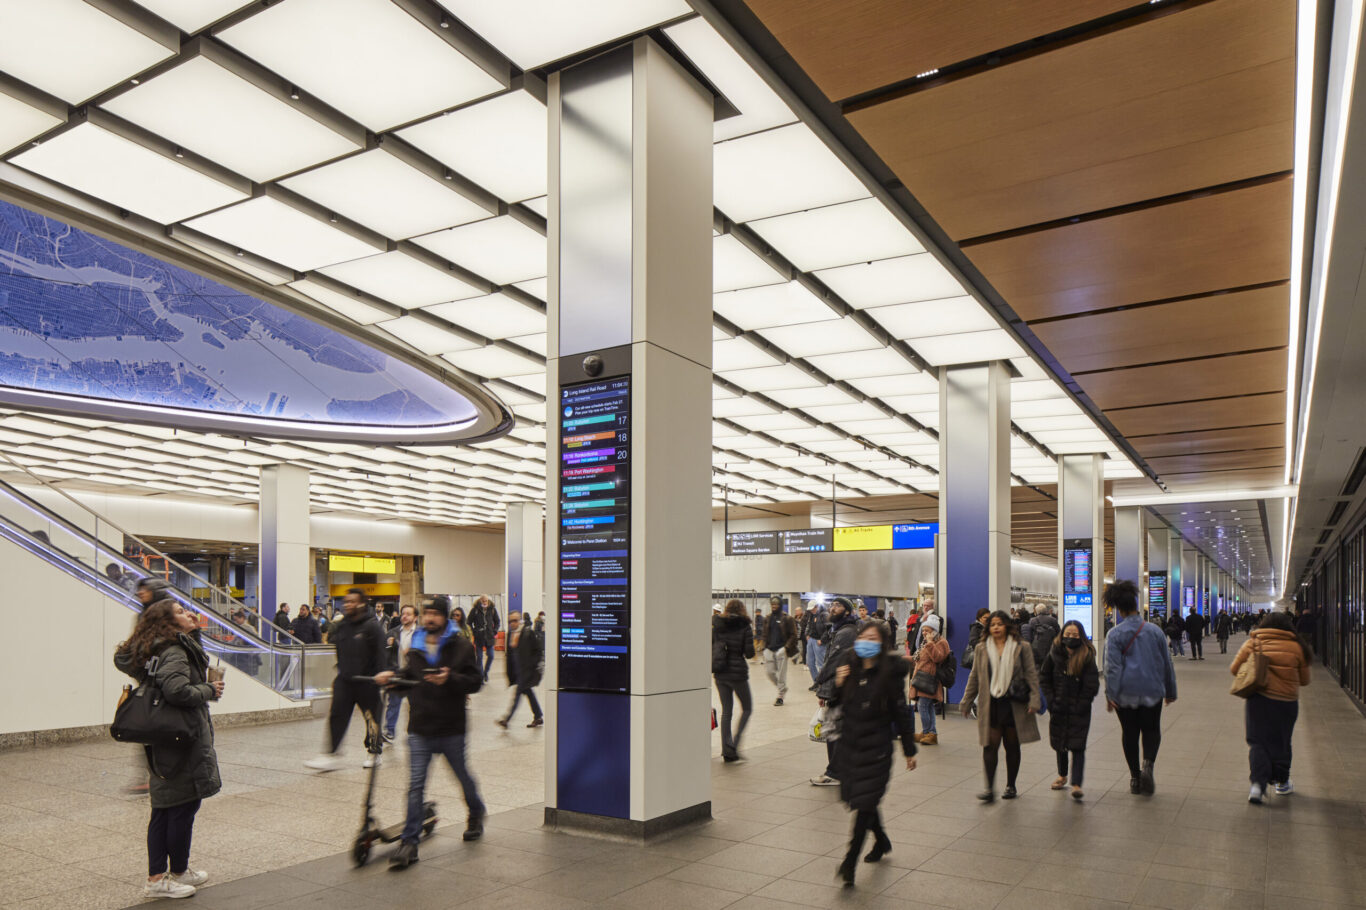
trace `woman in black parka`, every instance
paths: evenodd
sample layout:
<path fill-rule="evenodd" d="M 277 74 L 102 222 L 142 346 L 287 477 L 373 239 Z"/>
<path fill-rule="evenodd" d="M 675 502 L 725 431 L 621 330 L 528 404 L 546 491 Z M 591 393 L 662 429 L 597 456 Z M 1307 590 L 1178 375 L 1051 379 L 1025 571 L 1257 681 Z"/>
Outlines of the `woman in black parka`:
<path fill-rule="evenodd" d="M 835 753 L 842 798 L 856 814 L 849 849 L 837 873 L 847 887 L 853 887 L 856 862 L 868 832 L 875 836 L 874 848 L 865 856 L 865 862 L 876 862 L 891 851 L 891 843 L 883 829 L 877 808 L 889 783 L 892 768 L 893 728 L 900 739 L 908 771 L 916 768 L 914 733 L 906 708 L 908 663 L 891 649 L 889 629 L 884 621 L 871 620 L 860 630 L 852 648 L 843 655 L 835 673 L 835 696 L 832 702 L 841 711 Z"/>
<path fill-rule="evenodd" d="M 744 761 L 739 752 L 739 741 L 750 718 L 752 709 L 752 698 L 748 680 L 749 672 L 747 663 L 755 654 L 752 626 L 741 601 L 734 599 L 728 601 L 722 615 L 712 616 L 712 671 L 721 705 L 720 727 L 723 760 L 728 763 Z M 742 711 L 739 723 L 732 736 L 733 703 L 738 699 Z"/>
<path fill-rule="evenodd" d="M 1068 783 L 1068 753 L 1071 752 L 1071 778 L 1073 799 L 1083 799 L 1082 785 L 1085 753 L 1092 714 L 1092 703 L 1099 691 L 1099 677 L 1095 648 L 1088 639 L 1080 622 L 1072 620 L 1066 623 L 1047 654 L 1039 674 L 1040 686 L 1046 697 L 1050 713 L 1050 743 L 1057 756 L 1059 777 L 1053 782 L 1051 790 L 1063 790 Z"/>
<path fill-rule="evenodd" d="M 188 864 L 194 820 L 202 800 L 218 793 L 221 788 L 208 702 L 221 696 L 224 683 L 207 681 L 208 659 L 198 641 L 198 617 L 173 600 L 160 600 L 143 609 L 128 640 L 119 645 L 114 656 L 115 667 L 141 683 L 147 678 L 147 662 L 156 658 L 156 678 L 167 704 L 189 712 L 194 739 L 186 747 L 145 747 L 148 764 L 151 813 L 147 834 L 149 873 L 145 894 L 149 897 L 180 898 L 190 896 L 208 877 L 207 873 L 190 869 Z"/>

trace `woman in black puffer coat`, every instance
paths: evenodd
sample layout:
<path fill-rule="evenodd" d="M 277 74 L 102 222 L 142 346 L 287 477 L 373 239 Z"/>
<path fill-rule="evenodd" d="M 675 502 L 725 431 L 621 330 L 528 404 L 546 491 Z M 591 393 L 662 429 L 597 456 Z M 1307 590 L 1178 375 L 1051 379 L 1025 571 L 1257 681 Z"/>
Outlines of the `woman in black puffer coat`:
<path fill-rule="evenodd" d="M 877 862 L 892 849 L 891 843 L 882 827 L 878 807 L 891 777 L 894 727 L 901 741 L 908 771 L 915 768 L 916 745 L 906 708 L 908 663 L 891 649 L 890 631 L 884 621 L 871 620 L 860 630 L 852 648 L 841 656 L 835 675 L 836 694 L 832 702 L 840 709 L 839 734 L 835 752 L 842 798 L 856 813 L 849 849 L 837 873 L 847 887 L 853 886 L 855 865 L 868 832 L 873 832 L 876 842 L 864 861 Z"/>
<path fill-rule="evenodd" d="M 749 674 L 747 660 L 755 656 L 753 627 L 740 600 L 732 599 L 726 605 L 722 615 L 714 616 L 712 622 L 712 670 L 722 709 L 719 723 L 722 741 L 722 755 L 725 762 L 730 763 L 743 760 L 738 750 L 739 741 L 751 715 L 752 700 L 748 679 Z M 732 737 L 732 722 L 733 704 L 738 697 L 742 711 L 738 727 Z"/>
<path fill-rule="evenodd" d="M 1039 674 L 1040 688 L 1044 692 L 1051 713 L 1049 727 L 1050 743 L 1057 756 L 1059 777 L 1053 782 L 1051 790 L 1063 790 L 1068 783 L 1068 753 L 1071 753 L 1071 778 L 1073 799 L 1083 799 L 1082 785 L 1085 754 L 1092 714 L 1092 703 L 1099 691 L 1099 678 L 1095 648 L 1086 637 L 1085 630 L 1077 620 L 1071 620 L 1065 624 L 1046 656 Z"/>

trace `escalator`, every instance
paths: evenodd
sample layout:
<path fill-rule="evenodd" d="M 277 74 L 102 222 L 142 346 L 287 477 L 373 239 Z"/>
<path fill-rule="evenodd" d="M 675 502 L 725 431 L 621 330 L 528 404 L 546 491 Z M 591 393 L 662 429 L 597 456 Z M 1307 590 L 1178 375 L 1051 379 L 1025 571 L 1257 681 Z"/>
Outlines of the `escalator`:
<path fill-rule="evenodd" d="M 152 575 L 167 583 L 172 597 L 200 618 L 202 644 L 208 654 L 288 699 L 302 701 L 330 695 L 335 659 L 331 646 L 305 644 L 261 617 L 258 629 L 256 612 L 178 562 L 123 529 L 1 453 L 0 460 L 31 483 L 22 489 L 0 479 L 0 538 L 131 611 L 138 612 L 143 606 L 134 593 L 138 580 Z M 125 545 L 131 541 L 165 570 L 155 573 L 145 564 L 125 555 Z M 195 591 L 207 590 L 208 597 L 196 597 L 170 582 L 170 577 L 191 581 Z"/>

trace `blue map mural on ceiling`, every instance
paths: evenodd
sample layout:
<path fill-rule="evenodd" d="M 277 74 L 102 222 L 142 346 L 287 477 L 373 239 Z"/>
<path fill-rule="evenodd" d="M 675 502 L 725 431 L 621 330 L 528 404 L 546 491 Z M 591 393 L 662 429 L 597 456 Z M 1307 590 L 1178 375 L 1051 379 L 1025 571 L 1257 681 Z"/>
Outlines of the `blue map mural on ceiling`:
<path fill-rule="evenodd" d="M 219 414 L 282 420 L 381 427 L 419 427 L 457 423 L 472 419 L 477 411 L 464 394 L 434 376 L 308 318 L 69 225 L 0 201 L 0 387 Z"/>

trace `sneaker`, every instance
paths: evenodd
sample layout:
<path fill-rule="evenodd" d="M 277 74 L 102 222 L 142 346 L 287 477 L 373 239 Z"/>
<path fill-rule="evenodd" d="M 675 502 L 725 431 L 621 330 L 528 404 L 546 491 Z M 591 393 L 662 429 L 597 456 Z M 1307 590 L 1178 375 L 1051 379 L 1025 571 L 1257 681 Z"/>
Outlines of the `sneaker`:
<path fill-rule="evenodd" d="M 742 755 L 738 753 L 728 756 L 723 756 L 723 761 L 726 763 L 730 763 L 735 764 L 744 763 L 748 760 Z"/>
<path fill-rule="evenodd" d="M 1261 786 L 1255 784 L 1251 786 L 1248 801 L 1250 804 L 1263 804 L 1264 790 Z"/>
<path fill-rule="evenodd" d="M 383 733 L 383 739 L 385 743 L 394 743 L 397 734 L 393 731 L 387 731 Z"/>
<path fill-rule="evenodd" d="M 1005 800 L 1009 800 L 1017 798 L 1018 794 L 1015 786 L 1008 786 L 1002 791 L 1001 798 Z"/>
<path fill-rule="evenodd" d="M 1278 795 L 1284 796 L 1294 793 L 1293 781 L 1288 780 L 1282 783 L 1278 783 L 1274 785 L 1274 792 Z"/>
<path fill-rule="evenodd" d="M 369 754 L 361 766 L 365 769 L 370 769 L 380 765 L 381 759 L 379 755 Z"/>
<path fill-rule="evenodd" d="M 505 730 L 507 730 L 509 726 L 509 720 L 505 718 L 500 718 L 495 721 L 496 724 Z"/>
<path fill-rule="evenodd" d="M 471 815 L 467 821 L 467 826 L 462 836 L 463 841 L 471 841 L 478 840 L 483 835 L 483 814 L 478 815 Z"/>
<path fill-rule="evenodd" d="M 191 897 L 197 892 L 194 886 L 181 883 L 168 874 L 155 882 L 147 882 L 144 889 L 144 897 L 158 899 L 166 898 L 175 899 Z"/>
<path fill-rule="evenodd" d="M 535 717 L 533 721 L 527 724 L 527 728 L 533 728 L 540 727 L 544 725 L 544 721 L 543 717 Z"/>
<path fill-rule="evenodd" d="M 822 786 L 826 787 L 835 786 L 839 786 L 840 781 L 825 774 L 810 778 L 810 784 L 814 786 Z"/>
<path fill-rule="evenodd" d="M 774 706 L 784 706 L 784 700 L 781 696 L 775 699 Z"/>
<path fill-rule="evenodd" d="M 402 842 L 390 857 L 389 864 L 393 868 L 404 869 L 418 861 L 418 849 L 416 843 Z"/>
<path fill-rule="evenodd" d="M 200 870 L 195 870 L 187 868 L 183 873 L 170 873 L 165 877 L 172 878 L 182 884 L 197 888 L 207 882 L 209 876 L 207 872 Z"/>
<path fill-rule="evenodd" d="M 304 767 L 321 772 L 328 772 L 342 769 L 344 765 L 340 756 L 335 754 L 322 754 L 313 759 L 308 760 L 304 762 Z"/>

